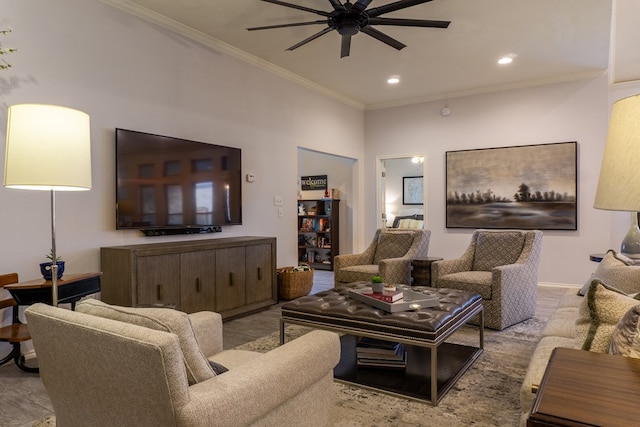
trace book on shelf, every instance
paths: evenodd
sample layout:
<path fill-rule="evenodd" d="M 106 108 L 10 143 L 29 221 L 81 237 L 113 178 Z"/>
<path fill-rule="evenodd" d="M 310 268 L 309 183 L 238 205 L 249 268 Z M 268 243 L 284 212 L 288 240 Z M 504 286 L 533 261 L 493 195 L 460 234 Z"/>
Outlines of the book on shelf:
<path fill-rule="evenodd" d="M 374 353 L 363 353 L 357 352 L 356 355 L 358 360 L 375 361 L 379 362 L 382 361 L 388 361 L 393 362 L 400 361 L 404 360 L 404 350 L 402 349 L 397 353 L 390 354 Z"/>
<path fill-rule="evenodd" d="M 375 347 L 356 347 L 356 365 L 359 367 L 384 368 L 393 368 L 402 369 L 406 367 L 407 355 L 406 351 L 401 343 L 389 343 L 378 349 L 379 350 L 386 353 L 366 352 L 369 350 L 375 349 Z"/>
<path fill-rule="evenodd" d="M 325 231 L 328 225 L 328 220 L 325 218 L 319 218 L 315 225 L 315 231 L 320 232 Z"/>
<path fill-rule="evenodd" d="M 391 363 L 386 361 L 378 362 L 371 362 L 367 361 L 357 360 L 356 362 L 356 366 L 362 368 L 373 368 L 396 369 L 406 369 L 406 360 L 398 363 Z"/>
<path fill-rule="evenodd" d="M 372 298 L 375 298 L 382 301 L 391 303 L 399 300 L 403 298 L 403 291 L 397 291 L 399 290 L 392 291 L 388 290 L 384 290 L 380 294 L 372 291 L 362 293 L 365 295 Z"/>
<path fill-rule="evenodd" d="M 401 354 L 403 350 L 403 346 L 401 343 L 391 342 L 373 338 L 363 337 L 358 342 L 356 345 L 356 354 L 371 354 L 394 355 Z"/>
<path fill-rule="evenodd" d="M 300 227 L 300 231 L 306 232 L 310 232 L 314 231 L 314 227 L 315 227 L 313 218 L 302 218 L 301 224 Z"/>

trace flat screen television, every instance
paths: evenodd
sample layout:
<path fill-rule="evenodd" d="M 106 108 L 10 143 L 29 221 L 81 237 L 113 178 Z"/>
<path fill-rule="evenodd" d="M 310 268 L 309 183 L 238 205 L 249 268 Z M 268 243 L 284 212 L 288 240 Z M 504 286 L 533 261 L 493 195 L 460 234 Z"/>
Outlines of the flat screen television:
<path fill-rule="evenodd" d="M 149 235 L 162 234 L 220 231 L 221 226 L 242 224 L 241 169 L 241 149 L 123 129 L 116 128 L 116 229 L 138 229 Z"/>

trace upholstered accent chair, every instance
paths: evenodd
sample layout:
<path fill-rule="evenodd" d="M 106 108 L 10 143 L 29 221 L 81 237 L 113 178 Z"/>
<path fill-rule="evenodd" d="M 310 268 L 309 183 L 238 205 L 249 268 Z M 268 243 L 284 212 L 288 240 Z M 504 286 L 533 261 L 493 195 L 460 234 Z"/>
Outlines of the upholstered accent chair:
<path fill-rule="evenodd" d="M 133 308 L 113 306 L 94 300 L 78 303 L 78 312 L 38 303 L 25 310 L 39 364 L 41 377 L 53 404 L 58 426 L 275 426 L 290 425 L 303 426 L 330 425 L 334 398 L 333 369 L 339 360 L 340 346 L 338 334 L 316 330 L 265 353 L 237 350 L 222 350 L 222 318 L 218 313 L 202 312 L 188 314 L 165 308 Z"/>
<path fill-rule="evenodd" d="M 542 232 L 535 230 L 530 231 L 518 230 L 475 230 L 470 243 L 461 258 L 433 262 L 432 267 L 432 283 L 437 287 L 474 291 L 482 295 L 485 315 L 485 326 L 492 329 L 500 330 L 535 316 L 539 262 L 542 243 Z"/>
<path fill-rule="evenodd" d="M 334 279 L 336 288 L 357 281 L 370 281 L 373 276 L 380 275 L 385 283 L 400 284 L 410 284 L 411 262 L 412 258 L 427 257 L 430 237 L 430 230 L 419 229 L 415 230 L 403 229 L 378 229 L 370 245 L 364 252 L 357 254 L 349 254 L 339 255 L 334 258 Z"/>

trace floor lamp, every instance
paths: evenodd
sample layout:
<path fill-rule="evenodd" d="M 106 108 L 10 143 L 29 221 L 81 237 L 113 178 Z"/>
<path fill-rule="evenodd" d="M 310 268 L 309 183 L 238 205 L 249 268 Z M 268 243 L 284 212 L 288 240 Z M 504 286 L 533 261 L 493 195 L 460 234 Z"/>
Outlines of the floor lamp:
<path fill-rule="evenodd" d="M 89 116 L 84 112 L 60 106 L 35 104 L 20 104 L 9 107 L 6 144 L 4 186 L 8 188 L 49 191 L 51 202 L 52 306 L 58 306 L 58 269 L 56 261 L 55 199 L 55 191 L 76 191 L 89 190 L 91 186 L 90 123 Z"/>
<path fill-rule="evenodd" d="M 594 205 L 595 208 L 602 209 L 632 212 L 632 224 L 621 245 L 621 252 L 632 258 L 640 258 L 640 232 L 637 215 L 640 210 L 640 94 L 619 100 L 614 103 L 611 114 L 608 133 Z"/>

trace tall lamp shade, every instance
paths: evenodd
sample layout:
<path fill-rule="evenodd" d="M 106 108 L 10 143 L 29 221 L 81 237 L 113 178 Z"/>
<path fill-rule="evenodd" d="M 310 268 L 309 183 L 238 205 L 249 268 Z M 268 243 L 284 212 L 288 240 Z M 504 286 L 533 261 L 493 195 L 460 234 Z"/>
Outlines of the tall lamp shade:
<path fill-rule="evenodd" d="M 640 258 L 640 230 L 638 226 L 637 214 L 640 210 L 640 95 L 630 96 L 614 103 L 611 114 L 607 138 L 594 205 L 595 208 L 609 210 L 633 212 L 631 228 L 623 241 L 621 251 L 635 258 Z"/>
<path fill-rule="evenodd" d="M 51 249 L 52 261 L 57 260 L 56 247 L 55 216 L 55 191 L 79 191 L 91 189 L 90 119 L 86 113 L 62 106 L 35 104 L 20 104 L 9 107 L 8 117 L 4 179 L 4 186 L 9 188 L 51 191 Z M 52 262 L 52 304 L 56 306 L 58 301 L 57 274 L 58 270 L 56 262 Z"/>
<path fill-rule="evenodd" d="M 86 113 L 69 108 L 51 105 L 29 104 L 22 104 L 9 107 L 6 146 L 4 185 L 10 188 L 38 190 L 74 191 L 91 189 L 90 119 Z"/>

